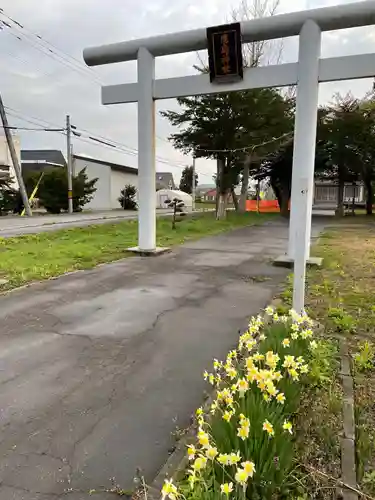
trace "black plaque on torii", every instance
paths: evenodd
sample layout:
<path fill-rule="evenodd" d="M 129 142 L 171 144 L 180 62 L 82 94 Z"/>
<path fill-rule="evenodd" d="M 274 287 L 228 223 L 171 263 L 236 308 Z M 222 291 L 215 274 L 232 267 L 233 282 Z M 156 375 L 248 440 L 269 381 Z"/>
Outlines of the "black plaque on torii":
<path fill-rule="evenodd" d="M 208 54 L 209 58 L 210 80 L 213 83 L 220 83 L 237 81 L 243 78 L 243 65 L 242 52 L 241 29 L 240 23 L 228 24 L 207 28 Z"/>

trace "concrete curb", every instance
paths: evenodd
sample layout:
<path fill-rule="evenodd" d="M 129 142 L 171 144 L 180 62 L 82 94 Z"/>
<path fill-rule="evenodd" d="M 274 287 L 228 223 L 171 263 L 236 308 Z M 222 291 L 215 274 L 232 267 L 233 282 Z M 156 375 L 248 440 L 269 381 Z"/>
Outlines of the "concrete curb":
<path fill-rule="evenodd" d="M 340 346 L 340 351 L 341 369 L 340 374 L 342 382 L 343 396 L 343 405 L 342 409 L 343 423 L 343 432 L 340 439 L 341 443 L 341 478 L 342 482 L 354 488 L 357 488 L 356 466 L 355 426 L 354 407 L 354 387 L 353 378 L 351 372 L 351 363 L 347 343 L 345 339 L 341 339 Z M 340 497 L 344 500 L 358 500 L 358 494 L 353 491 L 343 487 L 339 491 Z"/>

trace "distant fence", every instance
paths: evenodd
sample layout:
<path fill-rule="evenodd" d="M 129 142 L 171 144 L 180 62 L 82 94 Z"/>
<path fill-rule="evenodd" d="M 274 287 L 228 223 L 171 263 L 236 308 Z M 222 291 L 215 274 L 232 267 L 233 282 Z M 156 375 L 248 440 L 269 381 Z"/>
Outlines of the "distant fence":
<path fill-rule="evenodd" d="M 259 211 L 262 212 L 278 212 L 280 211 L 278 201 L 276 200 L 260 200 L 259 203 Z M 246 210 L 249 211 L 257 211 L 257 201 L 255 200 L 247 200 L 246 203 Z"/>

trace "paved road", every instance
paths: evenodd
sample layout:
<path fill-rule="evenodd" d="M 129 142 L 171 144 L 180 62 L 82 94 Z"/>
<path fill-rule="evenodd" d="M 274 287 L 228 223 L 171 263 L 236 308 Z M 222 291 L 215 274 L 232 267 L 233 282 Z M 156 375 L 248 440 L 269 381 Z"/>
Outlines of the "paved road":
<path fill-rule="evenodd" d="M 114 223 L 129 219 L 137 219 L 138 215 L 138 211 L 119 211 L 111 211 L 84 213 L 53 215 L 36 215 L 30 218 L 16 216 L 0 217 L 0 237 L 6 238 L 26 234 L 32 234 L 44 232 L 48 232 L 76 227 L 83 227 L 91 225 Z M 161 209 L 157 211 L 157 216 L 166 216 L 170 215 L 170 211 Z"/>
<path fill-rule="evenodd" d="M 271 259 L 285 250 L 287 243 L 287 227 L 281 220 L 261 227 L 248 228 L 186 244 L 172 253 L 153 258 L 136 257 L 31 286 L 0 297 L 0 500 L 54 500 L 71 488 L 68 500 L 112 500 L 113 496 L 106 493 L 93 497 L 88 494 L 89 489 L 109 488 L 112 477 L 124 488 L 131 488 L 136 467 L 141 467 L 147 481 L 151 481 L 168 457 L 168 450 L 173 444 L 171 433 L 177 425 L 184 429 L 194 408 L 201 404 L 203 391 L 207 388 L 202 378 L 203 369 L 210 368 L 212 357 L 222 358 L 236 342 L 239 330 L 245 327 L 250 315 L 255 314 L 269 302 L 288 271 L 271 266 Z"/>

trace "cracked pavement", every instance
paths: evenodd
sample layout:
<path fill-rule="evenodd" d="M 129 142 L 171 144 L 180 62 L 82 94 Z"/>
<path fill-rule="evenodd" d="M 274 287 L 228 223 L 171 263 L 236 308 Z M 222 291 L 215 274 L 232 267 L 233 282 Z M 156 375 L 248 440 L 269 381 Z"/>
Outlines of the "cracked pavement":
<path fill-rule="evenodd" d="M 281 220 L 275 220 L 262 226 L 245 228 L 178 247 L 168 254 L 153 258 L 134 257 L 86 271 L 82 271 L 11 292 L 0 299 L 0 500 L 52 500 L 67 495 L 71 500 L 112 499 L 114 495 L 104 492 L 111 487 L 111 477 L 124 489 L 132 488 L 136 468 L 140 467 L 147 482 L 151 482 L 166 460 L 174 442 L 172 432 L 189 424 L 191 414 L 202 402 L 206 385 L 202 378 L 203 370 L 210 367 L 214 357 L 223 358 L 236 342 L 239 330 L 245 328 L 249 317 L 267 305 L 286 276 L 288 271 L 271 266 L 271 260 L 285 251 L 287 244 L 287 224 Z M 319 221 L 312 227 L 316 236 L 323 227 Z M 92 498 L 88 493 L 91 489 L 103 491 Z"/>

